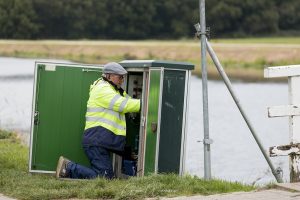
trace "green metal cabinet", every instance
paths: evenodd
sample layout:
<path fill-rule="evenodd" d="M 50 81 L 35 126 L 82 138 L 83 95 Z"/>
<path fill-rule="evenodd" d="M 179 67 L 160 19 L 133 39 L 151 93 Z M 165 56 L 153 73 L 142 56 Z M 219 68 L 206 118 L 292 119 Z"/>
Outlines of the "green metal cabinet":
<path fill-rule="evenodd" d="M 30 171 L 53 172 L 56 167 L 56 163 L 59 156 L 63 155 L 77 162 L 84 164 L 89 164 L 81 148 L 81 139 L 84 128 L 86 106 L 90 85 L 101 76 L 102 71 L 100 66 L 62 64 L 54 63 L 36 63 L 35 74 L 35 81 L 33 105 L 32 126 L 31 130 L 30 161 Z"/>
<path fill-rule="evenodd" d="M 123 85 L 129 95 L 135 98 L 142 99 L 141 113 L 131 113 L 126 116 L 127 130 L 126 141 L 131 151 L 138 155 L 136 176 L 141 176 L 153 173 L 175 173 L 182 174 L 184 170 L 186 130 L 190 76 L 194 66 L 188 63 L 165 61 L 143 60 L 125 60 L 120 63 L 128 72 Z M 29 168 L 30 172 L 54 173 L 59 156 L 62 155 L 80 164 L 90 166 L 81 146 L 81 140 L 84 129 L 86 107 L 90 85 L 102 75 L 102 65 L 65 64 L 37 62 L 35 69 L 35 78 L 33 102 Z M 122 162 L 114 155 L 113 164 L 117 174 L 122 174 Z"/>

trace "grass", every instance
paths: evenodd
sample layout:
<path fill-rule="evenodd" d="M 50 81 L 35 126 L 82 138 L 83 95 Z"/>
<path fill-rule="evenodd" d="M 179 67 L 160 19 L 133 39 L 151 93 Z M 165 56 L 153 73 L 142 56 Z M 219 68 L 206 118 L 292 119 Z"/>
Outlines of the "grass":
<path fill-rule="evenodd" d="M 300 44 L 300 37 L 260 37 L 256 38 L 246 38 L 228 39 L 213 39 L 212 41 L 216 43 L 230 43 L 251 44 L 255 43 L 256 44 Z"/>
<path fill-rule="evenodd" d="M 120 61 L 126 59 L 147 59 L 183 61 L 193 63 L 196 67 L 193 73 L 200 76 L 201 75 L 200 64 L 200 43 L 198 39 L 193 40 L 152 40 L 132 41 L 104 40 L 45 40 L 0 40 L 0 56 L 12 57 L 39 58 L 65 59 L 81 63 L 98 64 L 103 64 L 109 61 Z M 265 80 L 263 77 L 263 68 L 267 66 L 292 65 L 300 63 L 300 37 L 271 37 L 269 38 L 222 39 L 215 39 L 211 40 L 212 46 L 230 78 L 237 78 L 245 80 Z M 208 70 L 209 78 L 215 79 L 219 79 L 218 73 L 209 58 L 208 61 Z"/>
<path fill-rule="evenodd" d="M 0 139 L 10 139 L 15 138 L 16 134 L 15 134 L 9 131 L 1 130 L 0 131 Z"/>
<path fill-rule="evenodd" d="M 65 180 L 56 180 L 52 175 L 32 174 L 28 173 L 28 147 L 22 145 L 14 133 L 0 130 L 0 192 L 8 196 L 19 199 L 68 199 L 72 198 L 79 199 L 141 199 L 149 197 L 156 197 L 167 196 L 169 197 L 186 195 L 187 196 L 199 194 L 204 195 L 241 191 L 250 191 L 256 188 L 252 186 L 245 185 L 235 182 L 228 182 L 220 180 L 216 180 L 206 181 L 196 177 L 188 176 L 180 177 L 174 174 L 154 175 L 143 177 L 134 177 L 127 180 L 121 180 L 117 179 L 109 181 L 105 179 L 99 178 L 92 180 L 75 180 L 71 181 Z"/>

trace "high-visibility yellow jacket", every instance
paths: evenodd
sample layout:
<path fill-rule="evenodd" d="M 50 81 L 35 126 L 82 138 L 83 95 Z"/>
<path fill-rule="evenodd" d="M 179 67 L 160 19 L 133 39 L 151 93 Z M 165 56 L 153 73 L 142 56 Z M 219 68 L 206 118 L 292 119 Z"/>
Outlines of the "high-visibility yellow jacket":
<path fill-rule="evenodd" d="M 126 135 L 126 124 L 125 113 L 132 112 L 138 112 L 140 109 L 140 100 L 136 99 L 132 99 L 125 91 L 122 97 L 119 92 L 110 83 L 102 79 L 98 79 L 90 88 L 90 96 L 87 104 L 86 121 L 85 130 L 94 127 L 100 126 L 105 128 L 109 130 L 115 134 L 115 135 L 124 136 Z"/>

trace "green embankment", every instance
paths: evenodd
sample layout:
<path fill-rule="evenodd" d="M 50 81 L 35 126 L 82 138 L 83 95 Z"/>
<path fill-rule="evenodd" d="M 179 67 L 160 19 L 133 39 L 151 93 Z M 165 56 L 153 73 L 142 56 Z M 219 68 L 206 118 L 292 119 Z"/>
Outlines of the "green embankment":
<path fill-rule="evenodd" d="M 204 195 L 241 191 L 249 191 L 254 189 L 254 187 L 245 185 L 238 183 L 229 182 L 218 180 L 205 181 L 199 178 L 190 176 L 179 177 L 173 174 L 159 175 L 155 175 L 139 178 L 131 178 L 127 180 L 107 180 L 100 178 L 93 180 L 58 180 L 50 175 L 32 174 L 28 173 L 28 147 L 22 145 L 16 135 L 10 132 L 0 130 L 0 192 L 8 196 L 19 199 L 67 199 L 71 198 L 80 199 L 141 199 L 149 197 L 193 195 L 199 194 Z"/>
<path fill-rule="evenodd" d="M 0 56 L 12 57 L 33 58 L 39 59 L 40 58 L 65 59 L 81 63 L 98 64 L 103 64 L 109 61 L 119 61 L 129 59 L 148 59 L 184 61 L 195 64 L 196 68 L 193 73 L 199 76 L 201 75 L 200 64 L 200 43 L 198 39 L 192 40 L 153 40 L 131 41 L 101 40 L 33 40 L 0 40 Z M 266 80 L 263 76 L 263 69 L 267 66 L 294 65 L 300 63 L 300 37 L 271 37 L 269 38 L 222 39 L 215 39 L 211 40 L 212 46 L 225 70 L 231 79 L 240 79 L 246 81 L 259 81 Z M 208 74 L 210 79 L 221 79 L 210 58 L 208 58 Z"/>
<path fill-rule="evenodd" d="M 230 39 L 213 39 L 213 42 L 220 43 L 227 43 L 232 44 L 236 43 L 252 44 L 291 44 L 296 45 L 296 44 L 300 45 L 300 37 L 260 37 L 258 38 L 254 38 Z"/>

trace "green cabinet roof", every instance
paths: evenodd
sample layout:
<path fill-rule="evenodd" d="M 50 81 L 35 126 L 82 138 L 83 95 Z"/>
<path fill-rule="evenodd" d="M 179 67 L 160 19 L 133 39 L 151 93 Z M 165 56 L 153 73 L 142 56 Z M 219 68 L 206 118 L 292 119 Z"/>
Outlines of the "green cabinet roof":
<path fill-rule="evenodd" d="M 129 67 L 140 67 L 145 68 L 160 67 L 176 69 L 192 70 L 194 69 L 194 65 L 190 63 L 184 62 L 167 61 L 161 60 L 124 60 L 120 62 L 121 65 L 126 68 Z"/>

